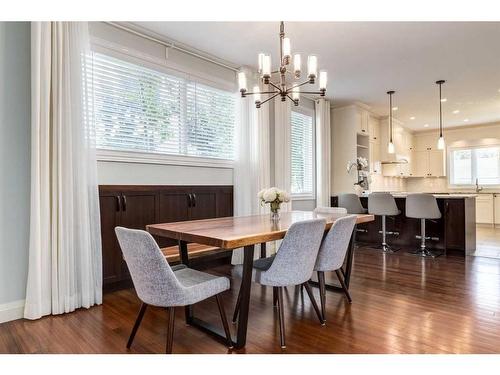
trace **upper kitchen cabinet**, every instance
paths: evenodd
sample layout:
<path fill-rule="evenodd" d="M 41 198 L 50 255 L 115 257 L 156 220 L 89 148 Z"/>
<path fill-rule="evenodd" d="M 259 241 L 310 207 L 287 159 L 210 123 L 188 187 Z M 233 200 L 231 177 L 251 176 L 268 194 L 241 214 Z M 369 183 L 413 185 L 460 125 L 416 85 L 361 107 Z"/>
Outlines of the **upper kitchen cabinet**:
<path fill-rule="evenodd" d="M 380 123 L 378 118 L 371 114 L 369 114 L 368 117 L 368 133 L 370 138 L 370 142 L 380 143 Z"/>
<path fill-rule="evenodd" d="M 414 177 L 442 177 L 446 176 L 446 155 L 444 150 L 437 150 L 437 134 L 423 134 L 414 136 L 414 143 L 415 145 L 413 154 L 414 164 Z"/>
<path fill-rule="evenodd" d="M 362 108 L 357 107 L 355 113 L 356 120 L 357 124 L 357 130 L 358 134 L 367 135 L 369 135 L 369 115 L 368 111 Z"/>

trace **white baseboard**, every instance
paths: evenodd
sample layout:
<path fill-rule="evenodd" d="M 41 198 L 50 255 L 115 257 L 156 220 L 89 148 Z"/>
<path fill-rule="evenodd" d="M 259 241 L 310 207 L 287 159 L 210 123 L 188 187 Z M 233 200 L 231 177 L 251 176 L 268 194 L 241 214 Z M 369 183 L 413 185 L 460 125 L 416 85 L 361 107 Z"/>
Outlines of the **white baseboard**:
<path fill-rule="evenodd" d="M 0 304 L 0 323 L 2 323 L 23 318 L 24 312 L 25 300 L 20 300 L 2 304 Z"/>

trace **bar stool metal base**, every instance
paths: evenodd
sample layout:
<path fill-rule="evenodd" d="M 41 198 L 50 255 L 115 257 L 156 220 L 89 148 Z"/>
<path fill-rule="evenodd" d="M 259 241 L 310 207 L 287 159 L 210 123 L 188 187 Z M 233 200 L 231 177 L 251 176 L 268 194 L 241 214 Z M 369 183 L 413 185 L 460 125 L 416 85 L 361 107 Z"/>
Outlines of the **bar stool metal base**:
<path fill-rule="evenodd" d="M 410 254 L 415 255 L 422 257 L 430 257 L 435 258 L 440 256 L 444 254 L 441 252 L 434 251 L 427 248 L 420 248 L 420 249 L 410 252 Z"/>
<path fill-rule="evenodd" d="M 380 247 L 384 253 L 394 253 L 400 250 L 400 248 L 393 247 L 387 244 L 382 244 Z"/>
<path fill-rule="evenodd" d="M 422 218 L 420 219 L 421 223 L 421 236 L 415 236 L 421 240 L 421 244 L 419 249 L 409 253 L 411 253 L 411 254 L 423 257 L 430 257 L 435 258 L 441 255 L 442 255 L 442 253 L 433 251 L 427 248 L 426 245 L 426 239 L 429 237 L 426 237 L 426 225 L 425 220 L 426 219 Z"/>

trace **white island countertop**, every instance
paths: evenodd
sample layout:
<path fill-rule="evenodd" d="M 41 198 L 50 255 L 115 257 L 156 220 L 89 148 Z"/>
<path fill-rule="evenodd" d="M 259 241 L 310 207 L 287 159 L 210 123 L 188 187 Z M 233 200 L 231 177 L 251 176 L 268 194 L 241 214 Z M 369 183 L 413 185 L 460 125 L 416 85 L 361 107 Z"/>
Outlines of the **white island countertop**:
<path fill-rule="evenodd" d="M 451 199 L 455 199 L 474 198 L 478 196 L 477 194 L 469 193 L 425 193 L 427 194 L 431 194 L 435 197 L 438 198 Z M 415 192 L 391 192 L 391 195 L 396 198 L 405 198 L 409 195 L 411 194 L 415 194 Z M 361 197 L 368 197 L 369 193 L 365 192 L 361 194 Z"/>

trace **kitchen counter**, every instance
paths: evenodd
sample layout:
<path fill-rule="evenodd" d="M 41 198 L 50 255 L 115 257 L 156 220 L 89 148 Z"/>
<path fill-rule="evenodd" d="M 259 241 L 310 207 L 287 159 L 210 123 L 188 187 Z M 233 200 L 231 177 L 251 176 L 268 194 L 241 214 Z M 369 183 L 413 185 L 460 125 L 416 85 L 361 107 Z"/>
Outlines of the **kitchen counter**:
<path fill-rule="evenodd" d="M 427 241 L 428 248 L 440 250 L 446 253 L 454 253 L 464 256 L 475 251 L 476 245 L 476 200 L 477 194 L 469 193 L 464 194 L 456 193 L 434 193 L 442 216 L 440 220 L 426 220 L 427 236 L 437 239 Z M 394 192 L 393 195 L 401 214 L 393 217 L 388 217 L 387 224 L 387 231 L 399 232 L 398 236 L 388 236 L 387 242 L 393 246 L 401 248 L 405 251 L 417 249 L 421 241 L 415 237 L 420 234 L 420 219 L 405 217 L 406 197 L 412 193 L 402 192 Z M 376 215 L 376 221 L 367 224 L 359 225 L 358 229 L 365 229 L 357 232 L 357 241 L 367 243 L 380 245 L 381 241 L 381 217 Z M 360 199 L 363 206 L 368 209 L 368 194 L 362 194 Z M 337 196 L 331 196 L 331 203 L 333 207 L 337 206 Z"/>
<path fill-rule="evenodd" d="M 434 197 L 439 198 L 452 199 L 473 198 L 477 197 L 478 194 L 468 193 L 428 193 L 434 195 Z M 409 192 L 391 192 L 391 196 L 392 195 L 396 198 L 405 198 L 409 195 L 415 193 Z M 360 196 L 363 197 L 368 197 L 369 193 L 364 193 Z"/>

